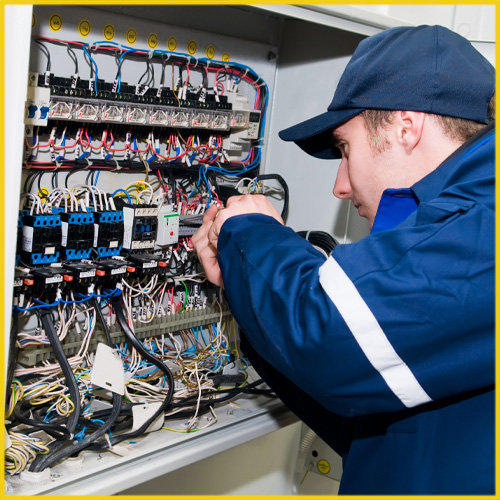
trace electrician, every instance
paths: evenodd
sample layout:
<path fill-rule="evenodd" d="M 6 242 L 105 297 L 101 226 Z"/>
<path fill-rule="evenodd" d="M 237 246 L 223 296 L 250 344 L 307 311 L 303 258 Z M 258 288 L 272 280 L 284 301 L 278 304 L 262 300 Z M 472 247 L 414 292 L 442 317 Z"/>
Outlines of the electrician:
<path fill-rule="evenodd" d="M 494 151 L 494 69 L 465 39 L 441 26 L 396 27 L 362 40 L 348 63 L 327 112 L 280 132 L 281 139 L 297 143 L 307 154 L 324 159 L 341 159 L 334 190 L 337 197 L 351 200 L 358 212 L 369 220 L 373 232 L 357 243 L 337 246 L 327 260 L 307 242 L 286 226 L 273 206 L 263 196 L 238 196 L 230 199 L 225 209 L 210 208 L 192 241 L 209 280 L 224 287 L 228 303 L 242 330 L 242 347 L 256 369 L 285 403 L 344 459 L 340 494 L 494 494 Z"/>

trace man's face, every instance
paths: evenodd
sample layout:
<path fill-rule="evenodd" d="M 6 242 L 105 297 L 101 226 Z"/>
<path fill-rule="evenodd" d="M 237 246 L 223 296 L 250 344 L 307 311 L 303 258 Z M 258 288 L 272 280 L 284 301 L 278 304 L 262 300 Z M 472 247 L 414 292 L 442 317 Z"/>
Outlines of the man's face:
<path fill-rule="evenodd" d="M 342 153 L 342 159 L 333 191 L 334 195 L 339 198 L 351 200 L 361 216 L 367 218 L 372 228 L 381 197 L 384 190 L 391 187 L 398 187 L 393 184 L 398 162 L 390 140 L 390 134 L 383 129 L 380 134 L 385 141 L 385 147 L 376 147 L 366 128 L 364 119 L 358 115 L 335 129 L 333 133 L 336 144 Z"/>

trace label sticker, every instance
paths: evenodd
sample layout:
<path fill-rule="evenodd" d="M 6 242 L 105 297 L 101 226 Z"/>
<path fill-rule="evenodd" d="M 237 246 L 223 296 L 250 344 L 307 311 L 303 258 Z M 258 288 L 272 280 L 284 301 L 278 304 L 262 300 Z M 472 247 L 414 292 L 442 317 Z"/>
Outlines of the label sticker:
<path fill-rule="evenodd" d="M 194 40 L 190 40 L 187 45 L 187 51 L 190 55 L 194 55 L 196 53 L 197 49 L 197 44 Z"/>
<path fill-rule="evenodd" d="M 117 352 L 112 348 L 102 343 L 98 343 L 91 375 L 91 382 L 92 384 L 123 396 L 124 392 L 125 380 L 123 364 L 122 360 Z"/>
<path fill-rule="evenodd" d="M 318 471 L 322 474 L 326 475 L 329 473 L 331 469 L 330 465 L 328 461 L 324 459 L 322 459 L 318 461 L 317 466 Z"/>
<path fill-rule="evenodd" d="M 58 274 L 51 277 L 46 278 L 45 283 L 46 284 L 59 283 L 63 281 L 63 279 L 62 275 Z"/>
<path fill-rule="evenodd" d="M 114 26 L 110 24 L 106 24 L 103 30 L 103 36 L 106 41 L 110 41 L 114 39 L 115 35 L 115 31 Z"/>
<path fill-rule="evenodd" d="M 210 59 L 213 59 L 215 56 L 216 50 L 214 45 L 212 44 L 211 44 L 207 46 L 206 51 L 206 57 Z"/>
<path fill-rule="evenodd" d="M 23 229 L 23 235 L 22 250 L 26 251 L 27 252 L 32 252 L 33 246 L 33 237 L 34 231 L 33 227 L 28 226 L 24 225 L 22 229 Z"/>
<path fill-rule="evenodd" d="M 127 43 L 131 44 L 132 45 L 136 43 L 137 39 L 137 33 L 135 29 L 131 28 L 126 32 L 126 37 Z"/>
<path fill-rule="evenodd" d="M 153 49 L 157 47 L 158 45 L 158 37 L 155 33 L 151 33 L 148 37 L 147 42 L 149 48 Z"/>
<path fill-rule="evenodd" d="M 88 36 L 90 34 L 91 28 L 89 20 L 85 19 L 82 19 L 79 24 L 78 27 L 78 31 L 81 36 L 84 37 Z"/>
<path fill-rule="evenodd" d="M 177 47 L 177 40 L 174 36 L 170 36 L 167 42 L 167 47 L 169 51 L 175 51 Z"/>
<path fill-rule="evenodd" d="M 64 221 L 62 221 L 61 224 L 61 233 L 62 231 L 61 238 L 61 246 L 65 247 L 67 246 L 68 228 L 68 222 Z"/>
<path fill-rule="evenodd" d="M 230 56 L 228 52 L 224 52 L 221 57 L 221 60 L 224 62 L 230 62 Z"/>
<path fill-rule="evenodd" d="M 58 14 L 53 14 L 49 19 L 49 26 L 52 31 L 57 32 L 62 28 L 62 19 L 60 15 Z"/>

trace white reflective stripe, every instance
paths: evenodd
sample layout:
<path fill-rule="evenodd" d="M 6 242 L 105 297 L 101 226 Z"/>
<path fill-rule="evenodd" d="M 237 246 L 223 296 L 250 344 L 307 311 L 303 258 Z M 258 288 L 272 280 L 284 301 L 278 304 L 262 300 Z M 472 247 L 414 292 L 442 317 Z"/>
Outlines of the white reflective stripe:
<path fill-rule="evenodd" d="M 399 356 L 390 343 L 375 317 L 348 276 L 336 261 L 331 256 L 319 270 L 319 282 L 340 313 L 360 347 L 372 365 L 382 376 L 390 388 L 406 407 L 412 407 L 432 401 L 421 386 L 409 368 Z"/>

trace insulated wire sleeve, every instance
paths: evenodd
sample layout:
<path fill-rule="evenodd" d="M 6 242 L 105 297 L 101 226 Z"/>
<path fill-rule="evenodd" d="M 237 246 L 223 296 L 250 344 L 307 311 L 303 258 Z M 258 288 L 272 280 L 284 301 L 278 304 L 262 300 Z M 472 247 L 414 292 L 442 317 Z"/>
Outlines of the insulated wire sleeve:
<path fill-rule="evenodd" d="M 289 190 L 288 186 L 286 182 L 282 176 L 278 174 L 263 174 L 256 177 L 256 181 L 265 180 L 277 180 L 281 185 L 283 187 L 284 195 L 283 205 L 281 213 L 281 217 L 285 220 L 287 216 L 288 211 L 289 199 Z"/>
<path fill-rule="evenodd" d="M 137 339 L 128 324 L 126 319 L 121 301 L 121 297 L 117 297 L 111 300 L 116 316 L 117 321 L 128 340 L 144 359 L 147 359 L 164 373 L 168 384 L 168 393 L 161 405 L 153 415 L 140 427 L 134 431 L 109 438 L 112 446 L 126 439 L 142 435 L 152 422 L 153 422 L 163 413 L 170 403 L 172 399 L 174 391 L 174 380 L 171 372 L 169 368 L 157 358 L 148 352 Z M 109 448 L 107 441 L 102 443 L 94 443 L 88 448 L 94 450 L 99 450 Z"/>
<path fill-rule="evenodd" d="M 71 434 L 73 434 L 77 424 L 81 408 L 79 391 L 77 383 L 70 365 L 65 355 L 55 329 L 51 310 L 44 308 L 38 311 L 41 321 L 54 352 L 56 358 L 62 370 L 70 394 L 70 398 L 74 405 L 74 409 L 69 415 L 66 426 Z M 29 469 L 32 472 L 38 472 L 44 468 L 41 462 L 54 453 L 65 443 L 61 441 L 56 441 L 49 445 L 50 452 L 47 456 L 40 455 L 34 460 Z"/>
<path fill-rule="evenodd" d="M 79 442 L 73 441 L 70 445 L 58 450 L 45 455 L 39 455 L 37 459 L 37 463 L 30 468 L 30 472 L 40 472 L 42 471 L 59 460 L 68 456 L 73 455 L 86 448 L 100 437 L 106 433 L 119 417 L 121 409 L 121 395 L 113 393 L 113 405 L 111 413 L 107 421 L 89 436 Z"/>
<path fill-rule="evenodd" d="M 16 420 L 17 421 L 32 427 L 36 429 L 41 429 L 57 439 L 64 439 L 71 440 L 71 434 L 67 428 L 63 425 L 55 424 L 51 422 L 46 422 L 42 420 L 36 420 L 28 418 L 21 414 L 22 406 L 22 402 L 20 407 L 16 405 L 13 411 L 13 414 Z"/>
<path fill-rule="evenodd" d="M 108 346 L 112 347 L 113 344 L 107 324 L 103 315 L 101 307 L 96 298 L 94 298 L 93 301 L 93 305 L 97 315 L 97 317 L 102 327 L 106 337 L 106 339 Z"/>

